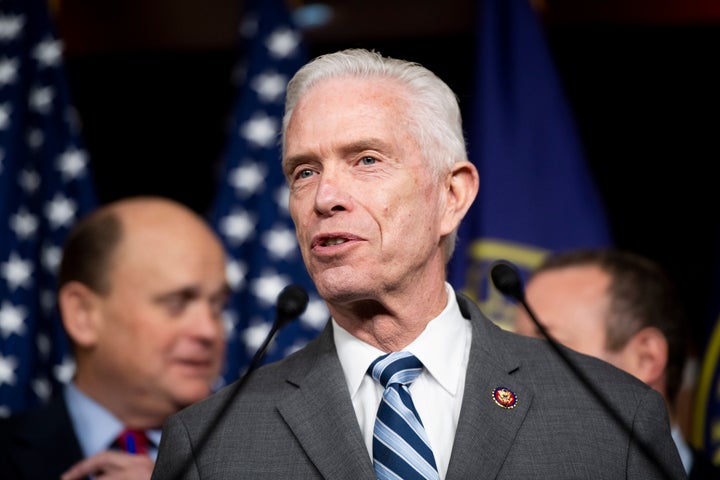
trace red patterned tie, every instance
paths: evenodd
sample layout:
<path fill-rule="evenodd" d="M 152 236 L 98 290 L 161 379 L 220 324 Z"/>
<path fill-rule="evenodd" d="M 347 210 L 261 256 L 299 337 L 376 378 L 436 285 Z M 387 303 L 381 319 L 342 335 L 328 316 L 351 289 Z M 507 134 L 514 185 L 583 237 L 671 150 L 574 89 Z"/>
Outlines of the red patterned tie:
<path fill-rule="evenodd" d="M 116 438 L 116 443 L 120 449 L 133 454 L 148 454 L 148 438 L 143 430 L 126 429 Z"/>

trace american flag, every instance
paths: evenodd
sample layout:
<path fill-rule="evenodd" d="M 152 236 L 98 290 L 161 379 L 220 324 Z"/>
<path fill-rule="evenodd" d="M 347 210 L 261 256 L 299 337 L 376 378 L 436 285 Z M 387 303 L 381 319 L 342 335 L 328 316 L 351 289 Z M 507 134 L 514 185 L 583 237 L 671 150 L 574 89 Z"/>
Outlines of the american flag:
<path fill-rule="evenodd" d="M 240 61 L 236 73 L 238 89 L 220 179 L 220 184 L 210 220 L 222 239 L 230 257 L 228 272 L 234 294 L 225 315 L 228 338 L 227 366 L 224 376 L 225 382 L 231 382 L 243 373 L 270 330 L 275 319 L 275 302 L 280 291 L 288 284 L 301 284 L 308 292 L 310 300 L 307 310 L 300 318 L 280 331 L 265 358 L 265 362 L 277 360 L 302 347 L 322 329 L 329 317 L 325 304 L 317 295 L 303 263 L 288 210 L 289 191 L 281 167 L 280 131 L 286 85 L 290 78 L 308 59 L 300 31 L 294 24 L 284 0 L 250 0 L 240 26 Z"/>
<path fill-rule="evenodd" d="M 0 417 L 26 409 L 47 399 L 59 382 L 67 381 L 75 369 L 68 351 L 68 344 L 58 316 L 55 300 L 56 271 L 60 260 L 62 242 L 76 219 L 93 209 L 97 203 L 89 166 L 89 160 L 82 144 L 77 117 L 73 109 L 63 65 L 62 45 L 57 36 L 45 0 L 3 0 L 0 4 Z"/>

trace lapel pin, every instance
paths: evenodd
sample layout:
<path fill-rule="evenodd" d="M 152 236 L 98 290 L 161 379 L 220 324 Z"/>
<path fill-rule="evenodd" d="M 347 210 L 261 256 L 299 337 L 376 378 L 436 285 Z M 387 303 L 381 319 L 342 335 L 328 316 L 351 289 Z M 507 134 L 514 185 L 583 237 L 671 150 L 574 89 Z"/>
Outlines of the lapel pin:
<path fill-rule="evenodd" d="M 493 399 L 496 404 L 501 407 L 507 409 L 512 409 L 516 407 L 517 403 L 517 397 L 514 392 L 504 387 L 497 387 L 493 392 Z"/>

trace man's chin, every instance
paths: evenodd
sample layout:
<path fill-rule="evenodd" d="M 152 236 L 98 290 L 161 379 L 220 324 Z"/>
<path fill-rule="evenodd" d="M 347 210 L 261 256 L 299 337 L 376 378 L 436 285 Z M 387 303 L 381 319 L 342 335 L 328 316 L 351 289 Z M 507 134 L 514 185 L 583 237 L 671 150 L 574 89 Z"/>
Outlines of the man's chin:
<path fill-rule="evenodd" d="M 196 389 L 187 389 L 180 392 L 176 392 L 175 397 L 178 405 L 179 405 L 183 408 L 206 398 L 213 392 L 208 388 L 198 388 Z"/>
<path fill-rule="evenodd" d="M 364 292 L 371 292 L 374 286 L 367 281 L 362 275 L 358 275 L 355 270 L 348 267 L 327 269 L 313 276 L 313 280 L 319 295 L 325 300 L 331 303 L 341 303 L 350 302 L 358 299 L 362 299 L 368 295 Z"/>
<path fill-rule="evenodd" d="M 213 391 L 210 382 L 203 380 L 189 380 L 187 378 L 178 380 L 172 385 L 174 398 L 179 402 L 186 405 L 192 404 L 209 396 Z"/>

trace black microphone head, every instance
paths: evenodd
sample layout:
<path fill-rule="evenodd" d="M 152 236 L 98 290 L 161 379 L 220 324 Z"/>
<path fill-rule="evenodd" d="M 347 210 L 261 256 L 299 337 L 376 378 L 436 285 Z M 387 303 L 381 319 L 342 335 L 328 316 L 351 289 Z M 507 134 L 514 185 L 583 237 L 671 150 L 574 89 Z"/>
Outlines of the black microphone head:
<path fill-rule="evenodd" d="M 308 304 L 309 300 L 308 294 L 303 287 L 296 285 L 288 285 L 279 293 L 277 301 L 277 319 L 278 327 L 282 327 L 287 323 L 301 315 L 305 310 Z"/>
<path fill-rule="evenodd" d="M 519 271 L 515 265 L 505 260 L 495 261 L 491 267 L 490 272 L 491 278 L 496 288 L 502 293 L 522 303 L 524 299 L 523 283 Z"/>

